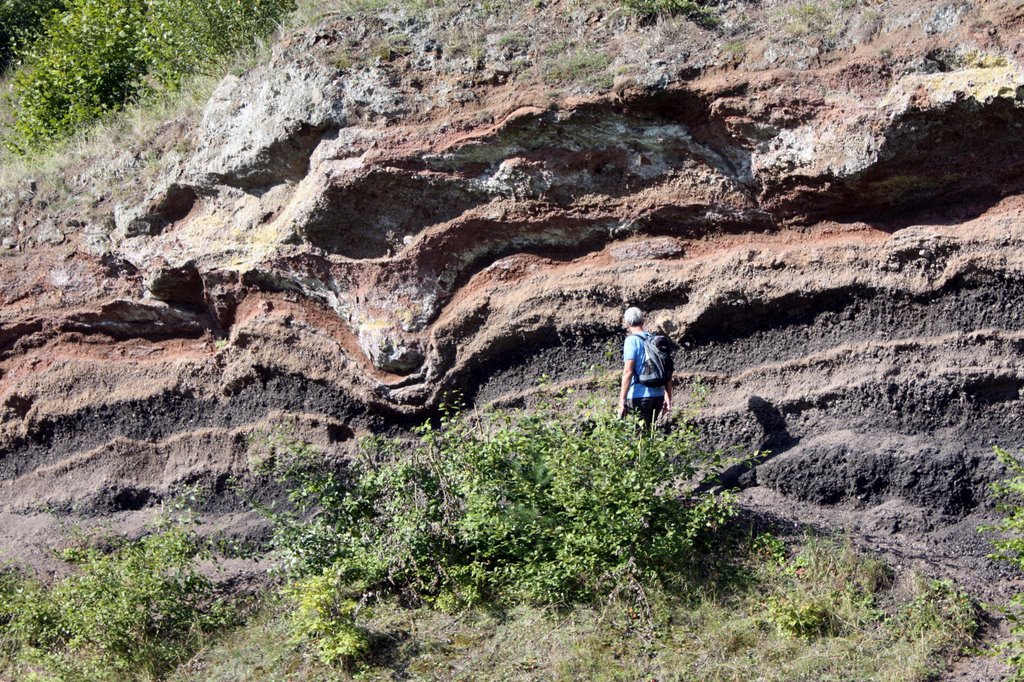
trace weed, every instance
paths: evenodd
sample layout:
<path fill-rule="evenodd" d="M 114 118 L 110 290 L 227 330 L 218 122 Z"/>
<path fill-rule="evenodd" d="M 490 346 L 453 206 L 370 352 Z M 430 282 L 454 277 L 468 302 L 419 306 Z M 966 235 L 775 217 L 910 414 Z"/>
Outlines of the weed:
<path fill-rule="evenodd" d="M 834 618 L 835 633 L 796 637 L 781 631 L 770 621 L 765 597 L 785 598 L 806 591 L 810 576 L 787 569 L 756 552 L 749 556 L 753 579 L 722 591 L 702 588 L 684 597 L 664 587 L 644 587 L 643 599 L 637 599 L 628 580 L 622 582 L 613 597 L 600 602 L 556 608 L 521 605 L 498 610 L 482 606 L 451 610 L 403 605 L 400 598 L 381 598 L 355 616 L 369 646 L 364 662 L 349 673 L 306 658 L 289 644 L 293 621 L 284 601 L 272 601 L 250 625 L 229 636 L 173 679 L 181 681 L 248 679 L 300 682 L 328 679 L 390 680 L 397 674 L 420 680 L 448 675 L 493 680 L 550 679 L 557 680 L 688 679 L 694 677 L 715 682 L 742 680 L 894 680 L 918 682 L 934 678 L 944 664 L 944 655 L 955 655 L 956 646 L 944 650 L 941 645 L 958 626 L 946 619 L 946 609 L 932 609 L 916 639 L 895 637 L 888 618 L 919 607 L 931 610 L 932 598 L 921 593 L 906 596 L 887 581 L 878 582 L 878 562 L 852 552 L 845 543 L 809 538 L 795 548 L 792 562 L 830 585 L 855 584 L 866 590 L 877 585 L 873 606 L 854 599 L 849 613 L 825 603 Z M 779 548 L 778 542 L 762 536 L 751 544 Z"/>
<path fill-rule="evenodd" d="M 499 40 L 497 44 L 500 49 L 515 53 L 522 52 L 528 49 L 530 42 L 528 38 L 516 33 L 504 34 Z"/>
<path fill-rule="evenodd" d="M 611 60 L 604 53 L 584 48 L 580 48 L 569 53 L 550 60 L 544 70 L 544 77 L 547 82 L 553 84 L 577 84 L 598 87 L 610 87 L 611 76 L 605 72 Z"/>
<path fill-rule="evenodd" d="M 730 60 L 738 60 L 742 58 L 746 51 L 746 44 L 742 41 L 730 41 L 722 45 L 722 52 L 725 57 Z"/>
<path fill-rule="evenodd" d="M 1006 469 L 1010 476 L 991 485 L 993 494 L 997 501 L 997 509 L 1004 517 L 996 524 L 979 528 L 983 532 L 996 534 L 991 543 L 995 551 L 990 558 L 1006 562 L 1020 570 L 1024 570 L 1024 449 L 1015 454 L 1003 448 L 995 447 L 994 451 L 998 460 Z M 1009 604 L 1002 609 L 1010 625 L 1011 640 L 996 648 L 995 653 L 1002 656 L 1013 669 L 1013 680 L 1024 680 L 1024 593 L 1017 593 L 1011 599 Z"/>
<path fill-rule="evenodd" d="M 824 6 L 816 2 L 804 2 L 786 9 L 787 20 L 785 27 L 785 33 L 791 37 L 801 37 L 813 34 L 821 34 L 831 26 L 832 13 Z"/>
<path fill-rule="evenodd" d="M 972 599 L 965 593 L 957 589 L 950 581 L 929 579 L 917 576 L 913 583 L 913 600 L 899 610 L 889 623 L 894 637 L 912 641 L 934 636 L 940 632 L 942 636 L 936 643 L 940 649 L 966 645 L 972 641 L 978 628 L 978 610 Z"/>
<path fill-rule="evenodd" d="M 378 44 L 372 51 L 372 55 L 375 59 L 386 62 L 409 55 L 412 50 L 409 44 L 409 39 L 407 35 L 402 34 L 388 36 Z"/>
<path fill-rule="evenodd" d="M 891 573 L 882 562 L 856 554 L 848 543 L 838 546 L 808 538 L 801 552 L 789 563 L 783 564 L 782 571 L 789 579 L 783 582 L 785 589 L 767 598 L 769 618 L 784 635 L 809 639 L 843 634 L 848 628 L 859 627 L 874 617 L 873 606 L 875 595 L 883 588 L 891 584 Z"/>
<path fill-rule="evenodd" d="M 851 12 L 856 5 L 848 0 L 839 0 L 828 2 L 810 0 L 789 6 L 775 14 L 772 19 L 774 30 L 779 32 L 783 37 L 793 40 L 805 40 L 818 41 L 827 48 L 833 47 L 836 40 L 845 28 Z"/>
<path fill-rule="evenodd" d="M 562 55 L 568 51 L 571 45 L 565 40 L 555 40 L 544 46 L 544 54 L 549 57 L 557 57 Z"/>
<path fill-rule="evenodd" d="M 652 18 L 660 16 L 682 15 L 702 25 L 709 27 L 718 25 L 718 18 L 705 6 L 707 3 L 695 0 L 622 0 L 622 5 L 626 8 L 643 17 Z"/>
<path fill-rule="evenodd" d="M 783 634 L 810 639 L 816 637 L 836 634 L 838 622 L 835 615 L 837 594 L 801 594 L 797 595 L 773 596 L 768 598 L 767 605 L 771 620 Z"/>

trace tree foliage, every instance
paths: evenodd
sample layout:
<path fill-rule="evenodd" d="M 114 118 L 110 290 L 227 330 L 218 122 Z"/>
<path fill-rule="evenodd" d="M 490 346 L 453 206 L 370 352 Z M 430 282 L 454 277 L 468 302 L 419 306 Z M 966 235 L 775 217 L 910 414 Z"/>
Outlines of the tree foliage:
<path fill-rule="evenodd" d="M 55 12 L 62 12 L 65 8 L 65 0 L 0 0 L 0 74 L 4 71 L 11 62 L 19 45 L 30 43 L 37 38 L 47 18 Z"/>
<path fill-rule="evenodd" d="M 39 38 L 17 51 L 23 64 L 14 75 L 13 90 L 16 113 L 17 147 L 23 150 L 38 147 L 70 134 L 77 128 L 131 102 L 157 87 L 176 87 L 184 76 L 208 71 L 216 66 L 218 57 L 252 45 L 255 38 L 267 34 L 294 6 L 294 0 L 69 0 L 65 11 L 49 13 L 43 22 Z"/>

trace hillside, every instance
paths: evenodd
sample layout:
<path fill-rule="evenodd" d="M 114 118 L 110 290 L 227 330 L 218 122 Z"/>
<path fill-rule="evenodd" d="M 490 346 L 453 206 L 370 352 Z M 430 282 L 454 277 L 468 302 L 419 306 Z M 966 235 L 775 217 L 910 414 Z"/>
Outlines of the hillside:
<path fill-rule="evenodd" d="M 542 374 L 556 385 L 584 386 L 616 367 L 622 309 L 635 304 L 672 323 L 682 350 L 676 361 L 681 391 L 699 378 L 708 394 L 699 418 L 710 443 L 769 452 L 752 471 L 733 472 L 745 508 L 788 522 L 851 531 L 857 540 L 941 577 L 956 577 L 984 598 L 1004 598 L 1011 586 L 974 527 L 993 516 L 988 486 L 1004 474 L 991 447 L 1024 445 L 1024 8 L 1017 2 L 778 2 L 723 2 L 712 25 L 680 17 L 643 21 L 614 4 L 592 3 L 342 6 L 306 26 L 285 30 L 266 60 L 221 80 L 201 110 L 186 111 L 117 148 L 94 145 L 57 163 L 7 172 L 0 193 L 0 557 L 42 566 L 53 562 L 45 549 L 69 518 L 99 518 L 119 529 L 136 529 L 176 492 L 195 484 L 211 492 L 204 511 L 213 524 L 244 537 L 260 537 L 261 527 L 228 490 L 228 480 L 248 477 L 249 437 L 284 419 L 338 460 L 347 457 L 362 433 L 399 433 L 429 416 L 457 389 L 470 406 L 528 404 Z"/>

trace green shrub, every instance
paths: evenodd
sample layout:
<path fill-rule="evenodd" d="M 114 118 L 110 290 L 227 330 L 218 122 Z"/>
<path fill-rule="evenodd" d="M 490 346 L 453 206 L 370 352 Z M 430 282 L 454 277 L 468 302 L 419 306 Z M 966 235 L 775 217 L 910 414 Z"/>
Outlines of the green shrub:
<path fill-rule="evenodd" d="M 65 7 L 65 0 L 0 0 L 0 74 L 4 71 L 14 57 L 17 47 L 31 42 L 38 36 L 48 16 L 55 12 L 62 12 Z"/>
<path fill-rule="evenodd" d="M 997 537 L 992 540 L 992 544 L 996 551 L 992 557 L 1012 564 L 1020 570 L 1024 570 L 1024 457 L 1024 450 L 1019 456 L 999 447 L 995 447 L 994 451 L 998 459 L 1007 469 L 1010 476 L 992 485 L 993 493 L 997 500 L 997 510 L 1005 515 L 997 525 L 983 528 L 987 532 L 999 533 Z"/>
<path fill-rule="evenodd" d="M 52 15 L 45 23 L 45 36 L 34 44 L 23 54 L 24 66 L 15 73 L 13 87 L 17 117 L 15 128 L 25 146 L 36 146 L 66 134 L 83 123 L 93 120 L 135 98 L 140 90 L 147 66 L 144 44 L 145 3 L 141 0 L 72 0 L 66 13 Z"/>
<path fill-rule="evenodd" d="M 16 613 L 15 605 L 20 591 L 25 588 L 26 580 L 21 573 L 13 569 L 3 568 L 0 572 L 0 677 L 5 669 L 4 662 L 12 658 L 17 652 L 18 646 L 10 631 L 10 624 Z"/>
<path fill-rule="evenodd" d="M 174 525 L 134 543 L 129 543 L 110 555 L 91 548 L 77 553 L 77 572 L 47 587 L 34 580 L 20 580 L 16 589 L 8 590 L 0 622 L 7 617 L 6 636 L 20 665 L 30 670 L 43 670 L 62 680 L 132 680 L 157 678 L 189 657 L 204 633 L 229 622 L 228 610 L 214 598 L 212 583 L 198 572 L 195 561 L 200 547 L 184 525 Z"/>
<path fill-rule="evenodd" d="M 769 619 L 783 635 L 806 639 L 842 635 L 847 629 L 864 627 L 877 615 L 874 607 L 875 595 L 892 582 L 892 572 L 882 561 L 859 554 L 848 543 L 840 544 L 808 538 L 802 551 L 792 560 L 781 565 L 781 571 L 786 577 L 777 593 L 769 596 L 766 601 Z"/>
<path fill-rule="evenodd" d="M 700 470 L 718 464 L 719 456 L 698 449 L 698 432 L 688 425 L 644 435 L 638 422 L 613 417 L 610 408 L 581 404 L 543 407 L 535 413 L 496 411 L 474 419 L 449 412 L 436 427 L 427 423 L 418 429 L 419 442 L 413 445 L 382 439 L 364 441 L 361 458 L 346 475 L 330 469 L 314 449 L 287 439 L 278 440 L 260 468 L 288 485 L 293 512 L 272 511 L 278 545 L 292 579 L 326 575 L 339 585 L 359 586 L 364 594 L 397 595 L 406 603 L 426 602 L 444 610 L 482 602 L 561 604 L 590 600 L 610 593 L 625 581 L 648 585 L 685 582 L 685 573 L 707 559 L 707 540 L 736 510 L 729 494 L 693 493 L 684 484 Z"/>
<path fill-rule="evenodd" d="M 913 585 L 913 599 L 898 612 L 890 621 L 895 638 L 911 641 L 940 635 L 941 640 L 933 646 L 938 650 L 964 646 L 972 641 L 978 627 L 978 615 L 976 606 L 970 596 L 955 587 L 950 581 L 929 579 L 918 576 Z"/>
<path fill-rule="evenodd" d="M 230 54 L 251 47 L 256 38 L 270 33 L 294 6 L 294 0 L 148 0 L 148 13 L 146 29 L 146 45 L 154 77 L 165 85 L 177 86 L 182 76 L 199 73 L 212 74 L 217 68 L 217 56 Z"/>
<path fill-rule="evenodd" d="M 369 642 L 365 633 L 353 623 L 360 604 L 360 593 L 345 582 L 340 572 L 329 569 L 320 574 L 299 578 L 287 585 L 283 595 L 295 605 L 290 617 L 292 630 L 299 640 L 312 641 L 322 662 L 329 665 L 342 661 L 350 661 L 360 659 L 369 650 Z"/>
<path fill-rule="evenodd" d="M 52 14 L 45 20 L 41 37 L 19 53 L 24 65 L 15 74 L 12 91 L 17 115 L 15 145 L 23 151 L 46 144 L 133 101 L 157 85 L 175 87 L 185 75 L 207 72 L 216 66 L 218 57 L 252 44 L 256 37 L 267 33 L 294 5 L 293 0 L 69 0 L 66 12 Z"/>
<path fill-rule="evenodd" d="M 850 543 L 808 538 L 798 554 L 768 575 L 764 614 L 778 634 L 790 640 L 794 649 L 807 648 L 807 659 L 815 658 L 812 651 L 827 652 L 826 661 L 842 649 L 850 667 L 845 676 L 819 669 L 811 675 L 812 663 L 801 674 L 794 659 L 791 672 L 791 679 L 894 679 L 917 680 L 933 679 L 948 665 L 948 661 L 972 645 L 979 620 L 974 602 L 949 582 L 913 575 L 908 594 L 889 566 L 880 559 L 856 552 Z M 874 673 L 888 667 L 891 674 L 883 675 Z"/>
<path fill-rule="evenodd" d="M 794 637 L 810 639 L 815 637 L 832 635 L 836 633 L 838 622 L 836 616 L 836 610 L 838 595 L 834 593 L 771 596 L 766 602 L 771 620 L 781 633 Z"/>

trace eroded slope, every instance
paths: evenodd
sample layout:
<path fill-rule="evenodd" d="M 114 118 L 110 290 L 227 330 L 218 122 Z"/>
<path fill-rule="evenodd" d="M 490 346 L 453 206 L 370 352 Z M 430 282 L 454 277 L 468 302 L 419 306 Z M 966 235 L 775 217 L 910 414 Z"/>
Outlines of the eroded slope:
<path fill-rule="evenodd" d="M 431 23 L 399 15 L 371 20 L 339 16 L 283 41 L 269 64 L 223 82 L 195 127 L 184 133 L 191 150 L 133 200 L 52 240 L 27 221 L 19 247 L 0 259 L 0 482 L 8 554 L 23 551 L 27 530 L 50 525 L 40 512 L 145 514 L 173 491 L 197 482 L 215 493 L 210 509 L 228 512 L 238 505 L 226 490 L 229 477 L 245 474 L 250 435 L 291 414 L 307 437 L 340 456 L 359 432 L 400 429 L 428 416 L 453 388 L 474 404 L 526 400 L 540 374 L 567 383 L 592 381 L 595 368 L 615 366 L 621 309 L 636 304 L 672 321 L 683 349 L 677 362 L 682 383 L 699 376 L 711 391 L 702 416 L 712 441 L 768 450 L 772 456 L 737 479 L 755 504 L 772 497 L 854 510 L 873 532 L 939 535 L 984 511 L 987 485 L 997 475 L 989 446 L 1024 444 L 1022 352 L 1024 348 L 1024 74 L 1020 65 L 1022 13 L 1010 3 L 891 3 L 866 34 L 869 6 L 857 7 L 832 45 L 752 43 L 743 59 L 715 63 L 704 56 L 728 43 L 728 30 L 693 28 L 674 36 L 597 11 L 579 20 L 586 39 L 625 45 L 607 64 L 608 80 L 553 86 L 509 65 L 534 53 L 496 36 L 475 66 L 431 43 Z M 403 49 L 353 66 L 337 56 L 375 31 L 403 36 Z M 725 7 L 726 27 L 749 8 Z M 759 9 L 769 23 L 786 4 Z M 546 7 L 529 21 L 563 16 Z"/>

